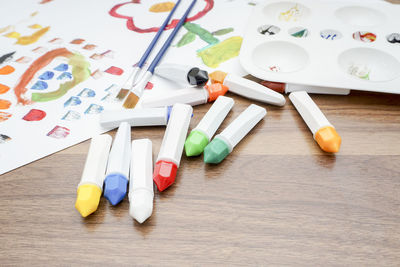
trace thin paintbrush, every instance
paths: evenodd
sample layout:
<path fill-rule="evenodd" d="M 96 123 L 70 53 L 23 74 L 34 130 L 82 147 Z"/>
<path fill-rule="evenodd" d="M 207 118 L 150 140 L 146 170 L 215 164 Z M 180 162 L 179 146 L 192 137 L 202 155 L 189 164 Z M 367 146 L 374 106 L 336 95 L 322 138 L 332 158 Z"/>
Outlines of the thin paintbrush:
<path fill-rule="evenodd" d="M 135 85 L 131 89 L 128 96 L 123 105 L 126 109 L 131 109 L 135 107 L 141 96 L 146 85 L 152 76 L 155 68 L 161 60 L 179 30 L 185 21 L 197 0 L 193 0 L 192 2 L 170 35 L 148 68 L 142 79 Z"/>
<path fill-rule="evenodd" d="M 160 27 L 153 39 L 148 47 L 135 67 L 134 67 L 127 80 L 121 88 L 121 89 L 116 97 L 120 100 L 124 99 L 128 93 L 130 88 L 133 86 L 136 80 L 141 69 L 144 65 L 147 59 L 162 33 L 165 28 L 168 24 L 175 11 L 179 5 L 181 1 L 182 0 L 178 0 L 163 23 Z"/>

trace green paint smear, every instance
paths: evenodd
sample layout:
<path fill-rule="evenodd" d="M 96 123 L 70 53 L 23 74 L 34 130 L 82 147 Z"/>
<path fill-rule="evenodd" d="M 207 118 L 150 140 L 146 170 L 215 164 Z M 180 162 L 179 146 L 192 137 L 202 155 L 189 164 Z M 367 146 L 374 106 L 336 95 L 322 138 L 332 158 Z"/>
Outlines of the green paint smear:
<path fill-rule="evenodd" d="M 90 64 L 86 60 L 84 56 L 79 54 L 75 54 L 69 59 L 68 64 L 72 66 L 72 72 L 73 80 L 60 84 L 59 88 L 55 91 L 46 93 L 32 93 L 32 98 L 31 96 L 32 101 L 37 102 L 45 102 L 55 100 L 63 96 L 71 89 L 88 78 L 89 78 L 91 73 L 89 68 Z"/>
<path fill-rule="evenodd" d="M 239 36 L 235 36 L 227 39 L 222 42 L 208 48 L 197 53 L 202 59 L 203 63 L 209 67 L 214 68 L 218 68 L 219 64 L 226 61 L 239 55 L 240 48 L 243 40 L 243 38 Z"/>
<path fill-rule="evenodd" d="M 215 44 L 219 43 L 219 40 L 213 36 L 210 32 L 200 26 L 200 25 L 188 22 L 184 24 L 184 26 L 188 31 L 193 33 L 197 35 L 203 40 L 209 44 Z"/>
<path fill-rule="evenodd" d="M 221 29 L 214 32 L 211 34 L 218 36 L 224 35 L 234 31 L 234 28 L 224 28 L 226 29 Z"/>
<path fill-rule="evenodd" d="M 191 32 L 187 32 L 180 40 L 177 45 L 177 47 L 181 47 L 190 43 L 194 41 L 196 37 L 196 34 L 195 34 Z"/>

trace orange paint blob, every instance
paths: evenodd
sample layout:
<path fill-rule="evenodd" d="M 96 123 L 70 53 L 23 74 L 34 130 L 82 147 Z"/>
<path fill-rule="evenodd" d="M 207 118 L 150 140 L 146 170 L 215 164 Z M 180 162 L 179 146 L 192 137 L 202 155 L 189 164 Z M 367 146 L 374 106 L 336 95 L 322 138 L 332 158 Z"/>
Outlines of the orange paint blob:
<path fill-rule="evenodd" d="M 15 68 L 9 65 L 7 65 L 1 68 L 0 69 L 0 75 L 7 75 L 13 73 L 15 70 Z"/>
<path fill-rule="evenodd" d="M 11 106 L 11 102 L 7 100 L 1 99 L 0 100 L 0 109 L 7 109 Z"/>
<path fill-rule="evenodd" d="M 3 94 L 9 91 L 10 87 L 7 86 L 3 84 L 0 84 L 0 94 Z"/>
<path fill-rule="evenodd" d="M 156 4 L 155 4 L 151 6 L 149 10 L 150 12 L 159 13 L 164 12 L 168 12 L 172 10 L 175 4 L 176 3 L 170 2 L 164 2 Z"/>
<path fill-rule="evenodd" d="M 8 120 L 8 119 L 13 115 L 7 112 L 1 112 L 0 110 L 0 122 Z"/>

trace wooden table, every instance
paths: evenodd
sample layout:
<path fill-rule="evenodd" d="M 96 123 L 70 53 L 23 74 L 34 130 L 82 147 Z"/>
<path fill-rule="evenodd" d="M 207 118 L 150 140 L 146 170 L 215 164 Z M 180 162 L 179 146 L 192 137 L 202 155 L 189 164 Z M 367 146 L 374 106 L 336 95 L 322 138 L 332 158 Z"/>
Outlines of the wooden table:
<path fill-rule="evenodd" d="M 21 265 L 115 265 L 197 265 L 296 265 L 399 266 L 400 259 L 400 95 L 393 95 L 353 92 L 348 96 L 311 96 L 335 126 L 343 139 L 341 150 L 336 156 L 323 153 L 313 139 L 307 127 L 290 102 L 281 108 L 267 105 L 268 115 L 234 150 L 222 163 L 216 166 L 205 165 L 200 157 L 191 159 L 183 156 L 175 185 L 163 193 L 156 192 L 153 216 L 141 226 L 128 215 L 129 202 L 127 198 L 115 208 L 102 198 L 97 212 L 83 220 L 74 207 L 76 192 L 90 142 L 85 142 L 1 176 L 0 193 L 0 264 Z M 150 138 L 153 142 L 153 156 L 157 156 L 164 132 L 164 127 L 144 128 L 132 128 L 132 138 Z M 252 102 L 228 93 L 237 102 L 221 128 L 225 127 Z M 190 129 L 196 125 L 211 105 L 195 107 Z"/>

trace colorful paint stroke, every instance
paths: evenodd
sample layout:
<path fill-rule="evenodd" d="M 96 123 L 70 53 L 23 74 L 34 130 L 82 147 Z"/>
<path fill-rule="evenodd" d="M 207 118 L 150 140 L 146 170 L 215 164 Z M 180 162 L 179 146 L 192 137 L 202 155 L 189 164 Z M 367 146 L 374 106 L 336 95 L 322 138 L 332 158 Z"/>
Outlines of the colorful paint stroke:
<path fill-rule="evenodd" d="M 281 70 L 279 66 L 273 65 L 274 66 L 269 66 L 268 69 L 272 72 L 280 72 Z"/>
<path fill-rule="evenodd" d="M 25 64 L 30 62 L 31 60 L 32 62 L 32 58 L 25 56 L 23 56 L 14 61 L 21 64 Z"/>
<path fill-rule="evenodd" d="M 363 42 L 370 43 L 375 41 L 377 37 L 374 33 L 363 31 L 360 31 L 353 33 L 353 39 L 359 41 Z"/>
<path fill-rule="evenodd" d="M 50 71 L 47 71 L 43 73 L 38 77 L 40 80 L 51 80 L 54 76 L 54 72 Z"/>
<path fill-rule="evenodd" d="M 196 34 L 195 34 L 191 32 L 188 32 L 184 34 L 177 44 L 176 47 L 181 47 L 186 45 L 192 42 L 196 39 Z"/>
<path fill-rule="evenodd" d="M 8 92 L 10 88 L 10 87 L 0 83 L 0 94 L 4 94 Z"/>
<path fill-rule="evenodd" d="M 88 44 L 84 46 L 83 49 L 88 50 L 94 50 L 97 46 L 93 44 Z"/>
<path fill-rule="evenodd" d="M 63 40 L 60 38 L 55 38 L 51 40 L 50 39 L 49 43 L 54 44 L 59 44 L 63 43 Z"/>
<path fill-rule="evenodd" d="M 1 99 L 0 100 L 0 109 L 2 110 L 9 109 L 11 105 L 11 102 L 7 100 Z"/>
<path fill-rule="evenodd" d="M 34 53 L 43 54 L 41 53 L 45 53 L 49 50 L 47 48 L 43 47 L 38 47 L 32 50 Z"/>
<path fill-rule="evenodd" d="M 48 84 L 46 82 L 42 81 L 38 81 L 30 88 L 33 90 L 44 90 L 48 88 Z"/>
<path fill-rule="evenodd" d="M 4 35 L 5 37 L 10 38 L 18 39 L 21 35 L 20 33 L 13 31 L 11 32 L 10 32 Z"/>
<path fill-rule="evenodd" d="M 57 79 L 58 80 L 71 80 L 72 78 L 72 74 L 69 72 L 64 72 L 58 76 Z"/>
<path fill-rule="evenodd" d="M 289 34 L 293 37 L 300 38 L 304 38 L 308 36 L 309 34 L 309 33 L 308 29 L 300 27 L 297 27 L 293 28 L 289 30 Z"/>
<path fill-rule="evenodd" d="M 226 61 L 239 55 L 240 48 L 243 40 L 243 38 L 239 36 L 235 36 L 227 39 L 215 45 L 208 47 L 197 52 L 197 55 L 202 58 L 203 63 L 209 67 L 213 68 L 217 68 L 221 63 Z"/>
<path fill-rule="evenodd" d="M 112 85 L 108 87 L 103 91 L 108 92 L 116 92 L 114 91 L 119 90 L 120 87 L 116 84 L 112 84 Z"/>
<path fill-rule="evenodd" d="M 400 43 L 400 33 L 392 33 L 387 36 L 387 40 L 388 42 L 393 44 L 398 43 Z"/>
<path fill-rule="evenodd" d="M 90 98 L 95 97 L 96 94 L 94 90 L 88 88 L 84 88 L 78 95 L 80 97 L 85 97 Z"/>
<path fill-rule="evenodd" d="M 14 52 L 7 53 L 1 56 L 0 57 L 0 64 L 2 64 L 13 59 L 13 55 L 17 52 L 16 51 L 12 51 Z"/>
<path fill-rule="evenodd" d="M 71 106 L 76 106 L 81 104 L 82 102 L 79 97 L 74 96 L 70 97 L 64 104 L 64 107 Z"/>
<path fill-rule="evenodd" d="M 46 4 L 53 1 L 54 0 L 42 0 L 38 3 L 41 4 Z"/>
<path fill-rule="evenodd" d="M 288 10 L 280 13 L 279 16 L 279 20 L 286 21 L 286 22 L 293 21 L 298 21 L 301 17 L 301 12 L 298 5 L 296 3 L 296 5 L 292 7 Z"/>
<path fill-rule="evenodd" d="M 0 68 L 0 75 L 8 75 L 14 72 L 15 70 L 15 68 L 9 65 L 7 65 L 5 66 Z"/>
<path fill-rule="evenodd" d="M 59 49 L 51 50 L 34 61 L 21 77 L 18 83 L 14 88 L 14 92 L 17 98 L 18 103 L 24 105 L 30 104 L 32 102 L 45 102 L 54 100 L 59 98 L 66 94 L 69 90 L 87 79 L 90 75 L 89 64 L 82 55 L 75 53 L 75 54 L 64 48 L 57 48 Z M 73 80 L 60 84 L 57 90 L 51 92 L 41 93 L 32 93 L 31 100 L 28 99 L 25 95 L 27 90 L 26 87 L 36 73 L 49 64 L 57 57 L 63 57 L 68 59 L 68 63 L 72 68 L 72 72 Z"/>
<path fill-rule="evenodd" d="M 134 31 L 140 33 L 158 32 L 160 26 L 156 25 L 154 27 L 146 28 L 141 28 L 135 25 L 135 19 L 131 16 L 120 13 L 120 11 L 125 9 L 127 5 L 139 5 L 141 1 L 127 1 L 129 2 L 124 2 L 116 5 L 109 10 L 109 15 L 116 18 L 126 20 L 126 26 L 128 30 Z M 189 17 L 185 22 L 192 22 L 198 20 L 204 16 L 213 8 L 214 4 L 214 0 L 203 0 L 206 4 L 204 8 L 193 16 Z M 179 19 L 173 19 L 166 27 L 165 29 L 168 30 L 175 28 L 179 21 Z"/>
<path fill-rule="evenodd" d="M 122 75 L 124 71 L 120 68 L 115 66 L 113 66 L 109 67 L 106 71 L 105 69 L 105 72 L 113 75 L 118 75 L 116 76 Z"/>
<path fill-rule="evenodd" d="M 96 114 L 101 113 L 104 109 L 101 105 L 93 104 L 91 104 L 86 110 L 84 113 L 87 114 Z"/>
<path fill-rule="evenodd" d="M 67 137 L 70 133 L 70 130 L 68 128 L 56 125 L 47 135 L 47 136 L 58 139 L 62 139 Z"/>
<path fill-rule="evenodd" d="M 28 28 L 35 29 L 39 29 L 44 28 L 39 24 L 33 24 L 29 26 L 28 27 Z"/>
<path fill-rule="evenodd" d="M 79 120 L 81 117 L 81 116 L 78 112 L 70 110 L 70 111 L 67 112 L 62 118 L 62 120 L 71 121 Z"/>
<path fill-rule="evenodd" d="M 337 40 L 342 38 L 342 34 L 338 31 L 334 30 L 324 30 L 320 32 L 321 39 L 322 38 L 326 40 Z"/>
<path fill-rule="evenodd" d="M 80 38 L 78 38 L 73 40 L 69 43 L 79 45 L 83 43 L 85 40 Z"/>
<path fill-rule="evenodd" d="M 7 142 L 12 140 L 12 138 L 6 135 L 2 134 L 0 134 L 0 144 L 3 144 Z"/>
<path fill-rule="evenodd" d="M 157 13 L 168 12 L 172 10 L 175 4 L 174 2 L 160 2 L 162 3 L 157 3 L 152 5 L 149 9 L 150 12 Z"/>
<path fill-rule="evenodd" d="M 194 23 L 187 22 L 184 24 L 184 28 L 200 37 L 201 39 L 211 45 L 213 45 L 219 43 L 219 40 L 210 33 L 210 32 L 203 28 L 199 25 Z"/>
<path fill-rule="evenodd" d="M 16 44 L 23 45 L 28 45 L 32 44 L 36 42 L 46 33 L 50 30 L 50 28 L 49 26 L 41 29 L 40 29 L 31 35 L 27 36 L 22 36 L 18 38 Z"/>
<path fill-rule="evenodd" d="M 91 76 L 96 80 L 97 80 L 103 77 L 104 75 L 104 73 L 100 70 L 98 69 L 92 73 Z"/>
<path fill-rule="evenodd" d="M 222 29 L 212 32 L 212 35 L 216 36 L 220 36 L 225 35 L 234 31 L 234 28 L 229 27 L 231 28 L 226 28 Z"/>
<path fill-rule="evenodd" d="M 41 121 L 46 116 L 46 112 L 42 110 L 36 109 L 31 109 L 22 119 L 26 121 Z"/>
<path fill-rule="evenodd" d="M 106 50 L 106 51 L 100 54 L 98 54 L 96 53 L 89 57 L 92 59 L 95 60 L 100 60 L 105 57 L 112 58 L 114 57 L 114 51 L 110 50 Z"/>
<path fill-rule="evenodd" d="M 349 66 L 348 71 L 349 74 L 358 78 L 365 80 L 369 80 L 370 78 L 370 74 L 371 70 L 365 65 L 361 65 L 353 64 Z"/>
<path fill-rule="evenodd" d="M 153 89 L 154 85 L 153 83 L 149 82 L 148 82 L 145 87 L 146 90 L 150 90 Z"/>
<path fill-rule="evenodd" d="M 11 113 L 5 112 L 0 111 L 0 122 L 2 122 L 8 120 L 12 115 Z"/>
<path fill-rule="evenodd" d="M 64 71 L 68 70 L 68 64 L 62 63 L 60 64 L 53 69 L 53 70 L 60 71 Z"/>
<path fill-rule="evenodd" d="M 275 35 L 279 33 L 280 32 L 280 28 L 274 25 L 263 25 L 258 28 L 258 32 L 261 34 L 270 36 L 271 35 Z"/>

